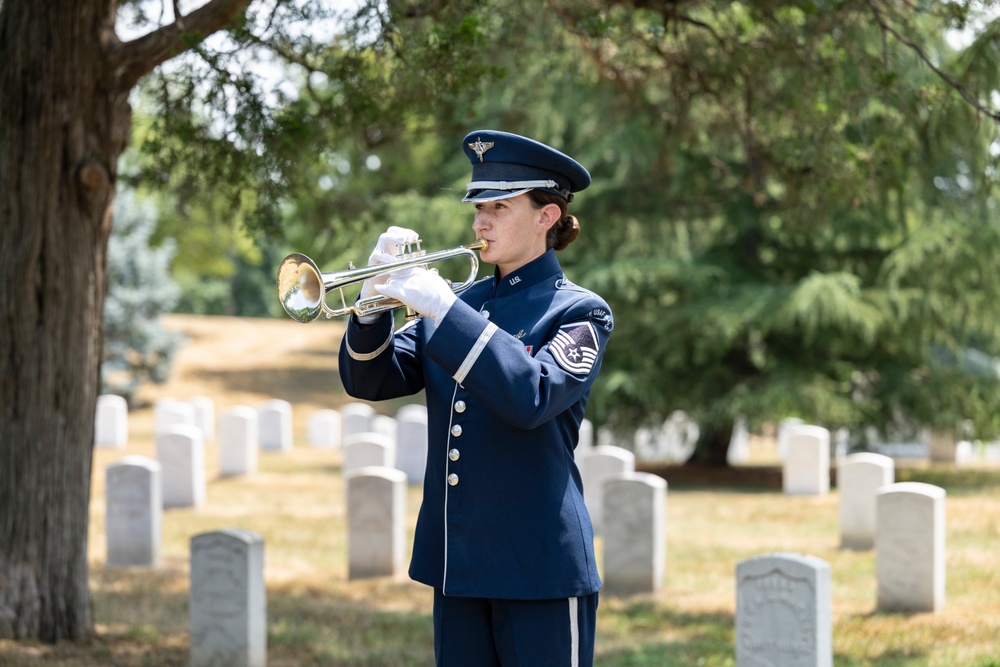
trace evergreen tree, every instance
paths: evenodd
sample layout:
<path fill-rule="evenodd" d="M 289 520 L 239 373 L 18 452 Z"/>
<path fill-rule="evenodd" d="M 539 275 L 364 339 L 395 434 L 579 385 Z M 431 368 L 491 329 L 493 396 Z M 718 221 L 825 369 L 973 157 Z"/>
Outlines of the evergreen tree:
<path fill-rule="evenodd" d="M 104 350 L 101 370 L 102 392 L 122 395 L 130 404 L 134 403 L 137 389 L 146 382 L 162 383 L 168 378 L 174 353 L 181 340 L 180 334 L 163 329 L 161 316 L 172 311 L 178 300 L 180 290 L 170 277 L 170 265 L 175 251 L 174 244 L 168 240 L 155 248 L 149 245 L 155 226 L 155 209 L 151 204 L 138 202 L 134 193 L 126 192 L 118 196 L 113 229 L 108 245 L 108 294 L 105 301 L 103 331 Z"/>
<path fill-rule="evenodd" d="M 561 257 L 570 276 L 602 293 L 616 310 L 617 326 L 591 404 L 591 417 L 629 433 L 640 424 L 661 422 L 676 409 L 684 409 L 702 424 L 695 460 L 723 466 L 734 420 L 744 414 L 752 427 L 794 415 L 833 428 L 933 427 L 947 432 L 969 419 L 983 438 L 997 431 L 1000 394 L 990 360 L 1000 354 L 997 322 L 1000 285 L 988 268 L 1000 245 L 993 222 L 996 116 L 988 99 L 997 77 L 984 55 L 992 41 L 990 30 L 963 52 L 955 52 L 943 41 L 945 30 L 969 20 L 971 5 L 930 6 L 905 12 L 888 3 L 849 3 L 823 8 L 794 3 L 690 3 L 547 2 L 543 8 L 518 0 L 503 0 L 476 17 L 479 33 L 506 39 L 477 41 L 476 59 L 493 65 L 479 85 L 463 91 L 455 115 L 436 118 L 434 149 L 423 125 L 361 151 L 380 158 L 377 205 L 361 207 L 355 240 L 405 218 L 422 231 L 436 224 L 390 208 L 409 187 L 431 201 L 415 207 L 443 211 L 467 177 L 467 165 L 455 158 L 456 140 L 475 124 L 520 132 L 560 147 L 586 163 L 596 180 L 575 206 L 585 232 Z M 314 201 L 348 201 L 349 177 L 342 188 L 321 195 Z M 454 228 L 463 231 L 468 222 L 458 208 Z"/>

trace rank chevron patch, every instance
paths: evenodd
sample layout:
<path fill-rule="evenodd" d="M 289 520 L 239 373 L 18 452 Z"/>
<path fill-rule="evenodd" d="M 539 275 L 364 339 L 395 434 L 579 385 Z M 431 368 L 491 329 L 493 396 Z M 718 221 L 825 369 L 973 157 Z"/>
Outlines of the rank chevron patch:
<path fill-rule="evenodd" d="M 592 370 L 598 354 L 598 339 L 590 322 L 584 321 L 562 326 L 550 345 L 550 352 L 560 366 L 571 373 L 579 375 L 586 375 Z"/>

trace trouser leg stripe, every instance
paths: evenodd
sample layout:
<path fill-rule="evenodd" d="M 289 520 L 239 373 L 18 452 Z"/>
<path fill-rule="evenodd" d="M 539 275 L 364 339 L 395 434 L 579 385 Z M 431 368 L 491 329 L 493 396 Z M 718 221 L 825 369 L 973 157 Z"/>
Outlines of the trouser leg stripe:
<path fill-rule="evenodd" d="M 570 663 L 571 667 L 579 667 L 579 628 L 578 599 L 574 597 L 568 599 L 571 642 L 571 658 Z"/>

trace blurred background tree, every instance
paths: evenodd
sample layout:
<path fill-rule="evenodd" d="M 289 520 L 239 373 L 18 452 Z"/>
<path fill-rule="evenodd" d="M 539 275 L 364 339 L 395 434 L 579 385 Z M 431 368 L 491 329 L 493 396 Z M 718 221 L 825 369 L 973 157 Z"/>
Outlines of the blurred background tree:
<path fill-rule="evenodd" d="M 151 202 L 141 202 L 130 192 L 119 193 L 112 233 L 108 245 L 108 294 L 105 301 L 103 326 L 102 393 L 113 393 L 123 397 L 134 407 L 136 390 L 147 382 L 159 383 L 167 380 L 174 354 L 181 341 L 179 334 L 163 329 L 161 316 L 172 311 L 178 302 L 179 290 L 170 273 L 170 263 L 175 253 L 175 243 L 170 239 L 157 246 L 150 245 L 157 214 Z"/>
<path fill-rule="evenodd" d="M 865 427 L 951 431 L 966 419 L 975 423 L 974 437 L 993 437 L 1000 426 L 1000 394 L 997 390 L 997 278 L 989 268 L 1000 242 L 995 223 L 996 112 L 990 97 L 997 84 L 994 25 L 973 23 L 983 3 L 906 5 L 887 3 L 657 3 L 497 0 L 489 3 L 447 3 L 446 13 L 383 31 L 376 26 L 416 9 L 406 3 L 362 4 L 349 35 L 359 48 L 348 56 L 337 46 L 311 54 L 317 63 L 337 56 L 340 77 L 319 76 L 307 61 L 292 66 L 279 113 L 254 136 L 221 142 L 223 157 L 242 141 L 260 148 L 240 157 L 257 165 L 226 177 L 235 184 L 233 203 L 256 198 L 244 220 L 268 261 L 242 263 L 268 285 L 277 259 L 290 250 L 305 251 L 326 266 L 362 262 L 377 235 L 390 223 L 415 227 L 434 250 L 470 240 L 471 211 L 457 203 L 469 170 L 457 144 L 468 130 L 486 126 L 521 132 L 560 147 L 591 168 L 595 184 L 575 204 L 585 233 L 560 256 L 570 277 L 607 297 L 618 323 L 589 411 L 590 417 L 627 435 L 638 425 L 658 423 L 682 408 L 702 426 L 695 461 L 724 466 L 734 418 L 746 415 L 752 428 L 792 416 L 861 434 Z M 155 80 L 154 128 L 174 142 L 141 139 L 136 145 L 190 202 L 205 170 L 184 171 L 204 157 L 204 141 L 176 144 L 175 107 Z M 464 85 L 421 74 L 447 54 Z M 951 47 L 947 34 L 977 24 L 976 40 Z M 421 60 L 401 63 L 398 50 L 421 44 Z M 192 213 L 177 217 L 180 226 L 217 223 Z M 367 92 L 345 83 L 375 78 L 382 82 Z M 232 304 L 229 312 L 261 312 Z"/>

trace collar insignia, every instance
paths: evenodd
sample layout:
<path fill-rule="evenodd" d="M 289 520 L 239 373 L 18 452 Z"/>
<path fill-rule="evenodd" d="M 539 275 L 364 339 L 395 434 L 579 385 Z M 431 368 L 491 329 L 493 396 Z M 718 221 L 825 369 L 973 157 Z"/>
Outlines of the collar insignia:
<path fill-rule="evenodd" d="M 483 142 L 477 138 L 477 142 L 468 144 L 468 145 L 475 153 L 481 162 L 483 162 L 483 155 L 494 146 L 494 142 Z"/>

